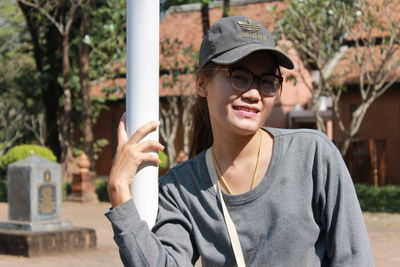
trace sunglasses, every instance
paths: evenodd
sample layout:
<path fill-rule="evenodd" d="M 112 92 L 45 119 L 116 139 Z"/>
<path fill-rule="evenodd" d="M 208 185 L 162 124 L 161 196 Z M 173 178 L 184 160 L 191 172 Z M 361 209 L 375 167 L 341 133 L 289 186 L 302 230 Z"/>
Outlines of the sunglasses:
<path fill-rule="evenodd" d="M 258 79 L 258 87 L 260 92 L 262 96 L 271 97 L 275 96 L 277 91 L 281 88 L 283 81 L 283 77 L 272 73 L 265 73 L 258 77 L 248 70 L 240 68 L 219 68 L 215 70 L 227 70 L 230 75 L 230 80 L 232 87 L 241 92 L 244 92 L 250 89 L 256 79 Z"/>

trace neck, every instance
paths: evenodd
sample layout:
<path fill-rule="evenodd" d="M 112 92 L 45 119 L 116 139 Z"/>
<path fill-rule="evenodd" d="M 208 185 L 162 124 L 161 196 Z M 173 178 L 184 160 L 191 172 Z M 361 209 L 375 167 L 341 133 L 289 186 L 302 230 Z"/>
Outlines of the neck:
<path fill-rule="evenodd" d="M 229 165 L 234 165 L 238 161 L 245 159 L 250 159 L 258 153 L 260 137 L 257 131 L 249 135 L 237 135 L 229 133 L 219 131 L 215 132 L 214 130 L 213 135 L 214 142 L 213 143 L 213 152 L 219 163 L 223 173 Z"/>

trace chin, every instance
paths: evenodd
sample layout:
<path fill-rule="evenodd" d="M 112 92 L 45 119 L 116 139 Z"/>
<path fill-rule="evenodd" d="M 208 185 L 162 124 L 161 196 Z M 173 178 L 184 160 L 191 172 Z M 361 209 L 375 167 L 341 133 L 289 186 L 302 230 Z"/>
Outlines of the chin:
<path fill-rule="evenodd" d="M 239 123 L 235 124 L 235 128 L 236 128 L 238 133 L 240 132 L 241 135 L 249 135 L 254 134 L 261 126 L 262 128 L 262 124 L 251 122 L 253 123 Z"/>

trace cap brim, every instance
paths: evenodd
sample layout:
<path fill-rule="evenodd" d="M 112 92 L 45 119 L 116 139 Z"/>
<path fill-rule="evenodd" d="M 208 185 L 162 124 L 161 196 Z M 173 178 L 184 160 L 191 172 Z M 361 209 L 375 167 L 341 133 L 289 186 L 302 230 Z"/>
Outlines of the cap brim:
<path fill-rule="evenodd" d="M 278 65 L 288 69 L 294 69 L 294 65 L 293 62 L 286 54 L 279 50 L 274 48 L 268 48 L 261 44 L 255 43 L 249 44 L 243 46 L 237 47 L 219 55 L 210 60 L 216 64 L 227 65 L 233 64 L 239 61 L 243 58 L 256 51 L 268 51 L 272 52 L 276 59 Z"/>

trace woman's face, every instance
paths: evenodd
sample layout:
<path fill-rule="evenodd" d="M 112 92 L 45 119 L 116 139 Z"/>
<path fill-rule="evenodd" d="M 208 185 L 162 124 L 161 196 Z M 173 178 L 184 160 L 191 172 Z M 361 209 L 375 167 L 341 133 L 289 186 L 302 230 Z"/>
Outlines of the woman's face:
<path fill-rule="evenodd" d="M 247 91 L 240 91 L 234 88 L 231 84 L 229 71 L 225 68 L 216 71 L 215 75 L 205 84 L 204 89 L 199 88 L 199 95 L 207 98 L 211 124 L 213 131 L 217 131 L 221 130 L 240 135 L 249 135 L 253 133 L 264 124 L 273 107 L 276 98 L 280 95 L 279 90 L 275 96 L 271 97 L 260 94 L 258 79 L 254 82 Z M 239 62 L 227 67 L 234 68 L 239 68 L 247 70 L 257 77 L 259 77 L 263 74 L 268 73 L 276 73 L 276 65 L 272 56 L 262 51 L 257 51 L 244 58 Z"/>

